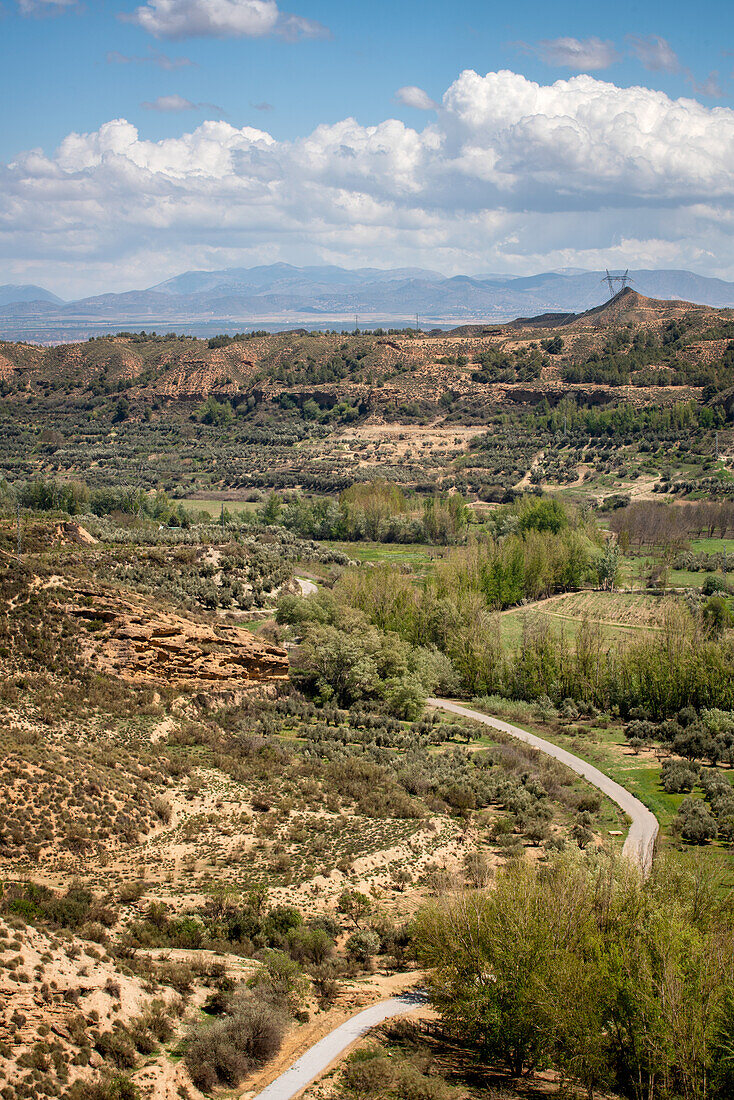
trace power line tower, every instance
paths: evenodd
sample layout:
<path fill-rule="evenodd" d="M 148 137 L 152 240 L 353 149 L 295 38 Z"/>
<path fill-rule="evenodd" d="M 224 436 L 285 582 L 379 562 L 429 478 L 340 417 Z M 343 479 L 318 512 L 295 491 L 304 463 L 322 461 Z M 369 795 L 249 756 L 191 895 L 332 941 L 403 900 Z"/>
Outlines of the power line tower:
<path fill-rule="evenodd" d="M 606 282 L 608 286 L 610 299 L 622 290 L 626 288 L 632 281 L 628 269 L 621 275 L 616 275 L 610 274 L 609 270 L 605 268 L 605 275 L 601 282 Z M 614 287 L 618 284 L 618 290 Z"/>

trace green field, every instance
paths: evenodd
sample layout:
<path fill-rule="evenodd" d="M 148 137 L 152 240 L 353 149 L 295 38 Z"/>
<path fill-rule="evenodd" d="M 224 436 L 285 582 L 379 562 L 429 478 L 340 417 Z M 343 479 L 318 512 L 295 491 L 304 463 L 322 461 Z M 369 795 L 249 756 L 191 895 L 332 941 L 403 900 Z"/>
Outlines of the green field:
<path fill-rule="evenodd" d="M 605 637 L 609 639 L 632 636 L 651 629 L 657 629 L 657 619 L 661 610 L 661 598 L 641 592 L 633 593 L 583 591 L 570 593 L 524 607 L 514 608 L 500 615 L 501 637 L 504 645 L 514 647 L 519 643 L 522 637 L 524 621 L 533 619 L 543 621 L 552 627 L 574 636 L 585 619 L 600 624 Z"/>
<path fill-rule="evenodd" d="M 621 563 L 621 584 L 626 587 L 643 589 L 644 584 L 643 578 L 659 559 L 652 555 L 648 554 L 623 559 Z M 667 588 L 685 588 L 700 589 L 707 574 L 707 570 L 695 570 L 675 569 L 671 568 L 668 573 Z M 715 547 L 708 549 L 704 546 L 691 544 L 691 550 L 710 552 L 717 552 Z M 715 542 L 723 540 L 696 540 L 701 543 Z M 732 560 L 734 564 L 734 541 L 732 547 Z"/>
<path fill-rule="evenodd" d="M 720 538 L 703 538 L 690 541 L 690 549 L 697 552 L 716 553 L 724 553 L 731 554 L 734 563 L 734 539 Z"/>
<path fill-rule="evenodd" d="M 180 503 L 189 510 L 194 511 L 207 512 L 214 517 L 219 517 L 223 506 L 225 510 L 231 514 L 236 514 L 244 512 L 252 512 L 263 505 L 257 502 L 213 499 L 201 499 L 193 497 L 178 499 L 175 503 Z"/>
<path fill-rule="evenodd" d="M 445 553 L 444 548 L 430 546 L 426 544 L 405 544 L 383 543 L 362 541 L 358 542 L 326 541 L 324 545 L 343 552 L 356 561 L 363 562 L 390 563 L 398 565 L 405 564 L 421 567 L 423 569 L 432 567 L 433 563 Z"/>

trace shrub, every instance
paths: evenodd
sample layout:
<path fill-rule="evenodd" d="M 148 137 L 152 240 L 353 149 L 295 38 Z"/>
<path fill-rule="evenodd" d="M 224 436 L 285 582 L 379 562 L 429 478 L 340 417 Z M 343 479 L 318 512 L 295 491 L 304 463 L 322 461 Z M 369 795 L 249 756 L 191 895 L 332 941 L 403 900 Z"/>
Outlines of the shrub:
<path fill-rule="evenodd" d="M 318 966 L 323 963 L 334 953 L 334 941 L 323 928 L 308 928 L 301 926 L 293 931 L 289 938 L 289 950 L 292 957 L 300 963 L 308 962 Z"/>
<path fill-rule="evenodd" d="M 239 1036 L 233 1032 L 231 1019 L 222 1019 L 208 1025 L 201 1025 L 190 1037 L 185 1059 L 188 1070 L 194 1085 L 202 1091 L 210 1092 L 219 1084 L 235 1086 L 248 1070 L 250 1062 L 245 1051 L 240 1045 Z"/>
<path fill-rule="evenodd" d="M 301 1006 L 307 989 L 307 985 L 300 964 L 280 950 L 268 950 L 262 952 L 261 956 L 264 966 L 249 982 L 250 987 L 259 995 L 272 1004 L 287 1006 L 292 1011 L 298 1010 Z"/>
<path fill-rule="evenodd" d="M 345 947 L 348 956 L 356 962 L 367 965 L 380 948 L 380 938 L 375 931 L 367 929 L 354 933 L 347 941 Z"/>
<path fill-rule="evenodd" d="M 329 960 L 311 968 L 310 973 L 315 993 L 322 1004 L 331 1004 L 335 999 L 339 989 L 338 970 L 333 961 Z"/>
<path fill-rule="evenodd" d="M 703 844 L 717 837 L 718 829 L 716 820 L 703 802 L 693 798 L 686 798 L 681 805 L 674 823 L 674 827 L 684 839 L 692 843 Z"/>
<path fill-rule="evenodd" d="M 136 1065 L 137 1059 L 136 1050 L 127 1033 L 121 1027 L 114 1030 L 102 1033 L 95 1044 L 97 1051 L 106 1059 L 114 1064 L 117 1068 L 124 1069 L 132 1068 Z"/>
<path fill-rule="evenodd" d="M 137 1085 L 126 1075 L 116 1075 L 107 1080 L 91 1082 L 85 1081 L 78 1081 L 73 1084 L 68 1093 L 68 1100 L 140 1100 L 141 1092 Z"/>
<path fill-rule="evenodd" d="M 169 802 L 161 796 L 157 796 L 152 800 L 151 808 L 160 821 L 165 824 L 170 824 L 172 817 L 172 808 Z"/>
<path fill-rule="evenodd" d="M 661 777 L 661 784 L 667 793 L 690 793 L 697 782 L 699 771 L 697 767 L 678 761 L 665 761 L 662 768 Z"/>
<path fill-rule="evenodd" d="M 209 1024 L 196 1025 L 189 1033 L 185 1061 L 193 1082 L 201 1091 L 210 1091 L 219 1084 L 234 1087 L 249 1070 L 273 1057 L 281 1047 L 286 1021 L 283 1012 L 272 1004 L 246 993 L 233 998 L 228 1016 Z"/>
<path fill-rule="evenodd" d="M 704 580 L 701 589 L 703 595 L 710 596 L 721 593 L 726 594 L 730 591 L 727 581 L 722 577 L 712 574 L 708 574 Z"/>
<path fill-rule="evenodd" d="M 358 1097 L 375 1097 L 396 1096 L 403 1100 L 447 1100 L 455 1093 L 441 1077 L 423 1072 L 408 1060 L 393 1058 L 374 1049 L 356 1052 L 346 1065 L 344 1072 L 344 1082 L 348 1090 Z"/>
<path fill-rule="evenodd" d="M 121 886 L 118 893 L 118 897 L 121 904 L 128 904 L 136 902 L 145 894 L 147 887 L 145 882 L 139 881 L 132 881 L 134 882 L 125 883 Z"/>

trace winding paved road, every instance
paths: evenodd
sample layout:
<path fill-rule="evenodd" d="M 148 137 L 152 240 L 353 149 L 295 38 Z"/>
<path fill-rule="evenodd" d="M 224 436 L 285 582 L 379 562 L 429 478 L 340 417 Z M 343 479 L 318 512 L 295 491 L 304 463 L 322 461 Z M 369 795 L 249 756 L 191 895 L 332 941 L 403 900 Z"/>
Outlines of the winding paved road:
<path fill-rule="evenodd" d="M 520 740 L 556 759 L 584 778 L 618 804 L 632 821 L 623 849 L 624 854 L 639 864 L 645 876 L 651 869 L 654 845 L 659 826 L 656 817 L 627 790 L 592 765 L 560 747 L 514 725 L 444 699 L 431 698 L 427 704 L 452 713 L 474 719 Z M 371 1006 L 345 1022 L 314 1045 L 286 1071 L 256 1096 L 253 1100 L 290 1100 L 324 1072 L 349 1046 L 372 1028 L 388 1019 L 408 1013 L 426 1001 L 426 995 L 414 992 L 398 996 Z"/>
<path fill-rule="evenodd" d="M 630 818 L 632 823 L 623 847 L 623 854 L 639 863 L 644 875 L 648 874 L 651 868 L 655 841 L 659 827 L 658 821 L 649 809 L 626 789 L 592 765 L 562 748 L 516 726 L 444 699 L 433 698 L 428 700 L 428 704 L 458 715 L 462 715 L 474 719 L 520 740 L 556 759 L 580 775 L 619 805 Z"/>
<path fill-rule="evenodd" d="M 373 1005 L 346 1021 L 314 1045 L 286 1071 L 256 1096 L 253 1100 L 289 1100 L 320 1075 L 354 1042 L 374 1027 L 388 1019 L 408 1013 L 427 1001 L 426 995 L 418 992 L 410 992 Z"/>

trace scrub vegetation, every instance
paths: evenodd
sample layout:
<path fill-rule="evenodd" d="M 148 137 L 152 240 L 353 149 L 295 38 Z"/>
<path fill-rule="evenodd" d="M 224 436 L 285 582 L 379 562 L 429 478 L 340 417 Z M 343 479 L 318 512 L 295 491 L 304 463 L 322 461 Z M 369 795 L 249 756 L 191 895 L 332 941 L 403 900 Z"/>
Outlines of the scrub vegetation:
<path fill-rule="evenodd" d="M 3 344 L 0 461 L 0 710 L 3 752 L 0 770 L 0 1097 L 126 1100 L 259 1090 L 276 1071 L 359 1007 L 417 983 L 428 983 L 434 1016 L 386 1026 L 317 1088 L 333 1099 L 453 1100 L 552 1093 L 651 1100 L 706 1100 L 733 1095 L 734 620 L 730 566 L 734 543 L 730 321 L 709 310 L 651 306 L 627 294 L 600 313 L 549 328 L 533 324 L 446 333 L 250 334 L 207 341 L 131 333 L 55 350 Z M 431 708 L 432 696 L 450 697 L 539 733 L 606 771 L 654 810 L 662 826 L 652 876 L 646 881 L 620 856 L 627 825 L 621 812 L 583 779 L 505 733 Z"/>

